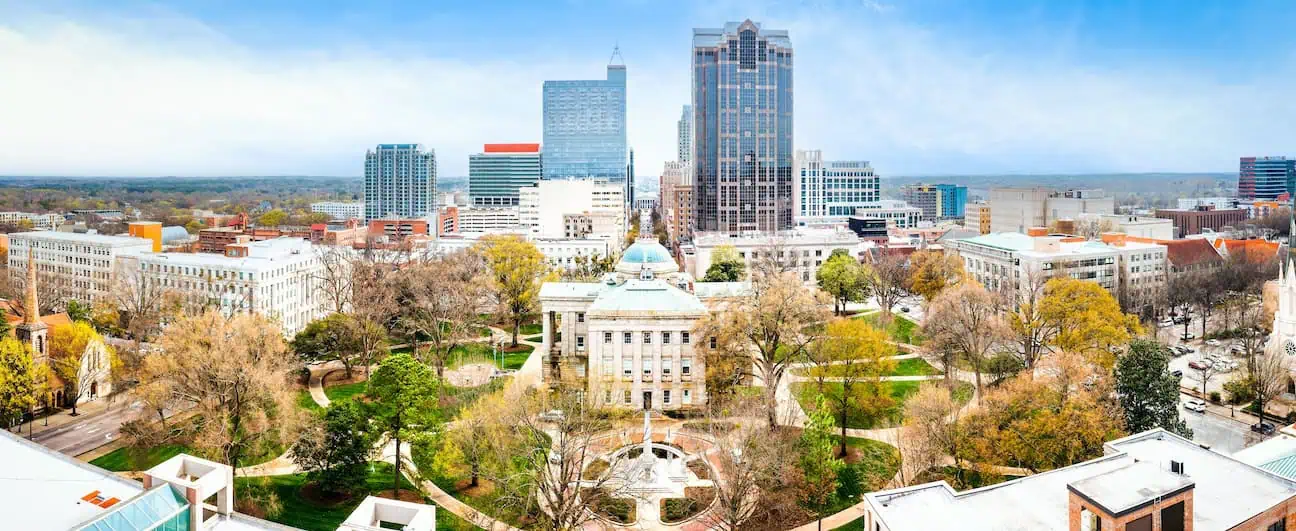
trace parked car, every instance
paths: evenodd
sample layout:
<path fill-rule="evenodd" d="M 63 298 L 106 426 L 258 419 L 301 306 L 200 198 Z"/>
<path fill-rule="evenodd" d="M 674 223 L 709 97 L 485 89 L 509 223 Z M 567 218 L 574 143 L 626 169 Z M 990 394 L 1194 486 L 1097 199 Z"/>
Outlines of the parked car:
<path fill-rule="evenodd" d="M 1183 375 L 1183 374 L 1182 370 L 1175 370 L 1170 373 L 1174 377 L 1182 379 Z"/>
<path fill-rule="evenodd" d="M 1191 398 L 1184 401 L 1184 407 L 1189 410 L 1201 413 L 1206 411 L 1206 403 L 1199 399 Z"/>
<path fill-rule="evenodd" d="M 1234 354 L 1245 354 L 1246 350 L 1242 345 L 1236 344 L 1230 345 L 1229 351 Z"/>
<path fill-rule="evenodd" d="M 910 307 L 906 306 L 899 307 L 901 312 L 907 313 L 911 311 Z"/>
<path fill-rule="evenodd" d="M 1210 368 L 1210 365 L 1204 362 L 1204 361 L 1192 361 L 1188 363 L 1189 368 L 1196 370 L 1205 370 Z"/>
<path fill-rule="evenodd" d="M 558 422 L 562 421 L 565 417 L 563 410 L 552 410 L 541 414 L 539 417 L 541 421 L 552 422 Z"/>
<path fill-rule="evenodd" d="M 1251 431 L 1265 435 L 1270 435 L 1274 434 L 1275 430 L 1274 425 L 1264 422 L 1259 423 L 1255 424 L 1250 427 Z"/>
<path fill-rule="evenodd" d="M 1218 346 L 1222 343 L 1219 340 L 1215 339 L 1208 339 L 1204 341 L 1206 345 L 1214 346 Z"/>
<path fill-rule="evenodd" d="M 1170 319 L 1164 319 L 1158 322 L 1159 326 L 1163 327 L 1167 327 L 1172 326 L 1176 323 L 1172 320 Z"/>
<path fill-rule="evenodd" d="M 1195 339 L 1196 337 L 1193 333 L 1188 333 L 1183 335 L 1179 338 L 1183 341 L 1189 341 Z"/>
<path fill-rule="evenodd" d="M 1196 351 L 1190 347 L 1181 345 L 1179 346 L 1175 346 L 1172 350 L 1175 356 L 1182 356 L 1188 354 L 1194 353 Z"/>

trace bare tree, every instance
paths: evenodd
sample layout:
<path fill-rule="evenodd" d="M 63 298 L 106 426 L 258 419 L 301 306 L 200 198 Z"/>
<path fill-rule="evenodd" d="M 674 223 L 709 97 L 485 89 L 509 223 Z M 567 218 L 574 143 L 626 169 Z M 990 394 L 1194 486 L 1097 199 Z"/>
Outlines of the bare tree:
<path fill-rule="evenodd" d="M 417 264 L 406 267 L 395 276 L 398 312 L 396 319 L 397 328 L 402 329 L 417 356 L 434 364 L 439 378 L 443 375 L 445 364 L 453 350 L 467 340 L 474 337 L 483 324 L 478 310 L 489 301 L 491 290 L 484 263 L 478 254 L 461 251 L 427 264 Z M 422 339 L 428 339 L 431 344 L 426 352 L 420 354 L 417 344 Z"/>
<path fill-rule="evenodd" d="M 109 297 L 119 309 L 120 325 L 137 343 L 146 341 L 158 332 L 161 325 L 165 288 L 158 283 L 150 281 L 144 274 L 137 260 L 117 260 L 115 265 Z"/>
<path fill-rule="evenodd" d="M 349 310 L 352 301 L 354 277 L 351 266 L 357 257 L 352 249 L 342 246 L 326 246 L 318 245 L 313 248 L 321 265 L 321 270 L 312 275 L 318 294 L 330 303 L 333 313 L 343 313 Z"/>
<path fill-rule="evenodd" d="M 1046 318 L 1046 313 L 1043 303 L 1045 295 L 1045 286 L 1052 277 L 1048 272 L 1037 269 L 1028 269 L 1020 280 L 1020 284 L 1013 291 L 1013 309 L 1007 316 L 1007 320 L 1016 342 L 1017 352 L 1021 358 L 1028 372 L 1032 374 L 1037 363 L 1048 352 L 1049 346 L 1059 331 L 1057 327 Z"/>
<path fill-rule="evenodd" d="M 904 257 L 892 254 L 883 254 L 872 263 L 869 278 L 869 286 L 882 311 L 883 318 L 889 320 L 895 305 L 899 303 L 900 299 L 907 295 L 910 276 L 907 261 Z"/>
<path fill-rule="evenodd" d="M 906 453 L 902 468 L 908 476 L 913 477 L 930 468 L 940 465 L 946 456 L 953 457 L 957 473 L 961 475 L 963 468 L 961 458 L 964 437 L 957 426 L 961 409 L 953 400 L 948 392 L 936 386 L 926 385 L 905 402 L 904 426 L 901 435 L 907 443 L 910 451 Z"/>
<path fill-rule="evenodd" d="M 742 422 L 730 433 L 717 437 L 713 457 L 719 469 L 714 482 L 715 506 L 700 519 L 707 529 L 726 531 L 746 529 L 758 524 L 760 529 L 787 529 L 804 516 L 804 512 L 796 507 L 788 480 L 796 475 L 788 473 L 787 468 L 797 463 L 795 438 L 789 432 L 773 429 L 761 422 Z"/>
<path fill-rule="evenodd" d="M 970 364 L 975 372 L 976 383 L 978 392 L 982 391 L 982 373 L 992 352 L 1009 334 L 1007 327 L 996 310 L 994 296 L 975 283 L 962 283 L 946 290 L 936 297 L 929 306 L 924 328 L 930 347 L 939 352 L 953 351 Z"/>
<path fill-rule="evenodd" d="M 1251 358 L 1248 363 L 1248 368 L 1255 391 L 1257 410 L 1261 415 L 1262 421 L 1265 406 L 1285 391 L 1291 378 L 1291 363 L 1289 357 L 1281 350 L 1281 346 L 1274 346 L 1260 356 Z"/>

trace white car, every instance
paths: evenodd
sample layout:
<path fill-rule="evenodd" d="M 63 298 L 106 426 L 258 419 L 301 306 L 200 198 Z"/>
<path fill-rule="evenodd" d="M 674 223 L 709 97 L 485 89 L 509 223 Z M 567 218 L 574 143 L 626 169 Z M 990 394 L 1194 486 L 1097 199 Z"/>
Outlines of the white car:
<path fill-rule="evenodd" d="M 1206 345 L 1214 346 L 1218 346 L 1222 343 L 1219 340 L 1215 339 L 1208 339 L 1204 341 Z"/>
<path fill-rule="evenodd" d="M 1202 413 L 1206 411 L 1206 403 L 1199 399 L 1193 398 L 1185 400 L 1183 404 L 1186 409 L 1197 412 Z"/>

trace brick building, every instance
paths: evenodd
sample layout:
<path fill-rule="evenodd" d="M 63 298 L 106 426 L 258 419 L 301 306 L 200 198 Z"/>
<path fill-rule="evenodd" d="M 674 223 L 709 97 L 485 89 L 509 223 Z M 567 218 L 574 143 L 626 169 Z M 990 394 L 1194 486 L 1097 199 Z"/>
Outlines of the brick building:
<path fill-rule="evenodd" d="M 1204 229 L 1215 231 L 1227 226 L 1236 226 L 1248 219 L 1250 213 L 1245 209 L 1218 209 L 1210 205 L 1201 205 L 1192 209 L 1164 209 L 1156 211 L 1155 217 L 1172 220 L 1174 225 L 1176 238 L 1183 238 L 1189 235 L 1202 234 Z"/>

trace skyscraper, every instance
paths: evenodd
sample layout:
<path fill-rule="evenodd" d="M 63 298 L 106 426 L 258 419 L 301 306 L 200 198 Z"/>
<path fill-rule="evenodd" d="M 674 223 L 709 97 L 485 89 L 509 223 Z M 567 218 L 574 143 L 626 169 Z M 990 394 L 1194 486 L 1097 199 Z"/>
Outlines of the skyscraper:
<path fill-rule="evenodd" d="M 698 230 L 734 233 L 745 231 L 773 231 L 791 227 L 793 215 L 793 52 L 787 30 L 764 29 L 750 20 L 726 23 L 723 29 L 694 29 L 692 54 L 693 170 L 695 174 Z"/>
<path fill-rule="evenodd" d="M 677 152 L 677 162 L 690 162 L 692 154 L 692 122 L 693 118 L 691 105 L 683 105 L 681 116 L 677 123 L 678 143 Z"/>
<path fill-rule="evenodd" d="M 543 117 L 544 179 L 599 178 L 622 183 L 626 179 L 627 159 L 626 118 L 626 68 L 624 64 L 608 64 L 606 80 L 581 80 L 545 81 L 543 85 Z M 620 59 L 619 53 L 614 53 L 613 59 Z"/>
<path fill-rule="evenodd" d="M 422 144 L 379 144 L 376 149 L 367 151 L 365 161 L 365 220 L 392 218 L 407 219 L 420 218 L 436 213 L 435 197 L 437 168 L 434 150 L 426 150 Z"/>
<path fill-rule="evenodd" d="M 901 187 L 904 200 L 911 205 L 922 209 L 924 219 L 931 221 L 946 219 L 962 219 L 965 214 L 967 198 L 967 187 L 951 184 L 914 184 Z"/>
<path fill-rule="evenodd" d="M 797 223 L 810 223 L 824 221 L 844 221 L 858 209 L 880 200 L 880 181 L 868 161 L 824 161 L 821 150 L 798 150 L 796 154 L 795 197 Z"/>
<path fill-rule="evenodd" d="M 540 179 L 542 174 L 542 158 L 539 144 L 485 144 L 482 153 L 469 155 L 469 194 L 472 205 L 477 207 L 518 206 L 518 190 L 523 187 L 535 185 Z"/>
<path fill-rule="evenodd" d="M 1238 189 L 1238 197 L 1242 199 L 1273 200 L 1283 193 L 1296 192 L 1296 159 L 1290 159 L 1280 156 L 1240 158 Z"/>
<path fill-rule="evenodd" d="M 635 190 L 634 159 L 634 151 L 630 147 L 628 154 L 629 159 L 626 168 L 626 187 L 625 185 L 627 205 L 632 210 L 635 203 Z"/>

